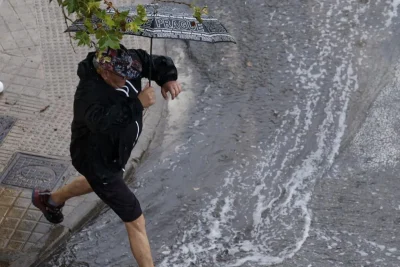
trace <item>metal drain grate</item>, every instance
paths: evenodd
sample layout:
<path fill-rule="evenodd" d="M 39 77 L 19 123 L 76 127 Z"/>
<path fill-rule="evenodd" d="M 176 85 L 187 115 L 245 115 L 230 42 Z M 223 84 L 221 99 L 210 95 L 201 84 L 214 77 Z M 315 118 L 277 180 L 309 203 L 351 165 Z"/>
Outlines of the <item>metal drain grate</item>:
<path fill-rule="evenodd" d="M 1 183 L 14 186 L 33 189 L 34 188 L 52 190 L 60 180 L 64 176 L 70 165 L 69 161 L 66 161 L 22 153 L 16 153 L 14 158 L 4 172 L 1 178 Z"/>

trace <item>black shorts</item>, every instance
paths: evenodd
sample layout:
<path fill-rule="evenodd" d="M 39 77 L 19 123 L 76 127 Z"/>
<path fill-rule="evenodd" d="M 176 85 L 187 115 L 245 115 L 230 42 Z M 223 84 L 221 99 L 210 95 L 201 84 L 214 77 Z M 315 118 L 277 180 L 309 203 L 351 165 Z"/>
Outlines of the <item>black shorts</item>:
<path fill-rule="evenodd" d="M 111 177 L 107 177 L 107 179 L 103 180 L 98 177 L 94 175 L 84 175 L 94 191 L 104 203 L 105 203 L 125 222 L 131 222 L 137 219 L 142 215 L 142 211 L 139 202 L 133 193 L 126 184 L 123 178 L 123 171 L 117 173 Z"/>

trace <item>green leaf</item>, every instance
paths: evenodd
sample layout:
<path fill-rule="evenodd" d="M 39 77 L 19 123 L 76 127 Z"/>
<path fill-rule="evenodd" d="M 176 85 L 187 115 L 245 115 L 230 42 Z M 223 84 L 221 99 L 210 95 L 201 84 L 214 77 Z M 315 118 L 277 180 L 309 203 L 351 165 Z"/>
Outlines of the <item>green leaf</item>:
<path fill-rule="evenodd" d="M 104 22 L 110 29 L 116 25 L 115 21 L 113 19 L 110 15 L 106 15 L 105 19 L 104 17 Z"/>
<path fill-rule="evenodd" d="M 115 49 L 118 49 L 120 46 L 120 41 L 117 36 L 111 32 L 109 33 L 108 33 L 99 39 L 98 43 L 100 49 L 105 49 L 108 47 Z"/>
<path fill-rule="evenodd" d="M 107 14 L 105 10 L 96 10 L 95 12 L 95 16 L 100 19 L 105 20 L 108 15 Z"/>
<path fill-rule="evenodd" d="M 137 8 L 137 12 L 138 16 L 142 18 L 147 16 L 145 7 L 142 5 L 138 5 Z"/>
<path fill-rule="evenodd" d="M 120 20 L 124 20 L 128 17 L 129 13 L 129 10 L 125 11 L 119 13 L 119 18 Z"/>
<path fill-rule="evenodd" d="M 202 23 L 202 17 L 201 19 L 202 13 L 202 11 L 200 7 L 194 7 L 193 10 L 194 8 L 194 12 L 193 16 L 200 22 L 198 23 Z"/>
<path fill-rule="evenodd" d="M 89 15 L 93 13 L 96 10 L 100 8 L 100 2 L 98 1 L 92 0 L 87 3 L 87 12 Z"/>
<path fill-rule="evenodd" d="M 93 34 L 94 32 L 93 23 L 92 25 L 91 19 L 87 18 L 84 19 L 84 24 L 86 28 L 89 33 Z"/>
<path fill-rule="evenodd" d="M 82 31 L 78 31 L 80 32 L 77 32 L 74 39 L 79 41 L 78 44 L 78 46 L 83 46 L 87 45 L 86 46 L 90 45 L 91 39 L 90 41 L 90 36 L 86 33 L 88 32 Z"/>
<path fill-rule="evenodd" d="M 95 30 L 95 37 L 98 39 L 100 39 L 107 34 L 105 30 L 103 29 L 99 29 Z"/>
<path fill-rule="evenodd" d="M 63 5 L 67 7 L 67 10 L 69 15 L 73 13 L 79 9 L 79 1 L 77 0 L 65 0 L 63 3 Z"/>
<path fill-rule="evenodd" d="M 135 22 L 131 22 L 127 24 L 126 27 L 127 30 L 135 32 L 138 32 L 140 28 L 139 25 Z"/>

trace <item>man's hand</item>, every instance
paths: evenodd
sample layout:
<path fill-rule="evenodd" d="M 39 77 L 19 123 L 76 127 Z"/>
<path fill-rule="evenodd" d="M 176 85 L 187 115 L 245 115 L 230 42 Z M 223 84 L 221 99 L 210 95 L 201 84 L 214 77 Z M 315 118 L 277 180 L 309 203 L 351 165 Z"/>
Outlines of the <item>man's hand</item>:
<path fill-rule="evenodd" d="M 167 100 L 168 98 L 168 92 L 171 94 L 172 100 L 174 99 L 181 93 L 182 89 L 180 84 L 176 81 L 171 81 L 164 84 L 161 89 L 162 96 Z"/>
<path fill-rule="evenodd" d="M 138 98 L 140 101 L 143 107 L 143 108 L 147 108 L 154 104 L 155 102 L 155 92 L 154 88 L 149 86 L 149 84 L 147 84 L 145 88 L 139 93 Z"/>

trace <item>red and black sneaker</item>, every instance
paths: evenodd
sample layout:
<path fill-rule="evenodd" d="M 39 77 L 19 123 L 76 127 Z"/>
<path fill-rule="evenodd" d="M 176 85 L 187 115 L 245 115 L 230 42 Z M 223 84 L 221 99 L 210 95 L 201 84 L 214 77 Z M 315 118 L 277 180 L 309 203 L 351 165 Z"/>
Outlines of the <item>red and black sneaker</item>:
<path fill-rule="evenodd" d="M 47 220 L 52 223 L 55 224 L 61 223 L 63 221 L 64 217 L 62 213 L 62 208 L 64 204 L 61 205 L 56 207 L 48 203 L 51 194 L 49 190 L 41 191 L 37 190 L 39 189 L 34 189 L 32 193 L 32 202 L 34 206 L 41 210 Z"/>

